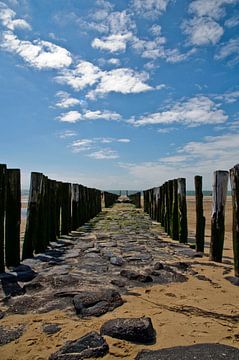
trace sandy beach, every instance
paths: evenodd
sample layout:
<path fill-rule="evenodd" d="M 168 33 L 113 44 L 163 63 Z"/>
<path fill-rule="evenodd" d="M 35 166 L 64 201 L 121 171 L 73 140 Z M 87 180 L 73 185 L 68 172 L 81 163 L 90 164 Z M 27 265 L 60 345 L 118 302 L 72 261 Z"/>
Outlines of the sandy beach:
<path fill-rule="evenodd" d="M 1 326 L 12 327 L 24 326 L 24 333 L 20 338 L 2 347 L 1 352 L 1 360 L 46 360 L 51 353 L 55 351 L 68 340 L 76 339 L 93 330 L 98 331 L 103 323 L 107 320 L 122 317 L 137 317 L 146 316 L 151 317 L 157 336 L 156 343 L 148 346 L 135 344 L 105 336 L 111 351 L 103 358 L 106 360 L 121 359 L 134 359 L 137 353 L 142 349 L 157 349 L 181 345 L 188 345 L 204 343 L 217 343 L 231 345 L 239 348 L 239 325 L 235 317 L 239 312 L 239 294 L 238 287 L 233 285 L 227 280 L 225 276 L 233 276 L 232 257 L 231 220 L 231 200 L 228 196 L 226 215 L 226 230 L 223 263 L 219 264 L 209 262 L 207 257 L 210 238 L 210 227 L 211 197 L 204 197 L 204 210 L 206 218 L 206 257 L 190 259 L 175 252 L 175 261 L 187 262 L 197 274 L 197 277 L 187 274 L 188 280 L 185 282 L 160 285 L 153 285 L 141 286 L 130 289 L 130 293 L 122 296 L 125 302 L 121 307 L 98 318 L 81 319 L 70 310 L 54 310 L 46 313 L 42 313 L 12 314 L 4 317 L 1 321 Z M 194 197 L 188 197 L 188 217 L 189 241 L 193 243 L 195 231 L 195 204 Z M 42 325 L 48 323 L 59 324 L 61 331 L 52 335 L 48 335 L 42 332 Z M 159 233 L 162 240 L 172 244 L 176 243 L 164 234 L 160 225 L 154 222 L 150 225 L 152 232 Z M 21 227 L 24 231 L 24 220 Z M 4 312 L 5 308 L 2 304 L 1 308 Z"/>

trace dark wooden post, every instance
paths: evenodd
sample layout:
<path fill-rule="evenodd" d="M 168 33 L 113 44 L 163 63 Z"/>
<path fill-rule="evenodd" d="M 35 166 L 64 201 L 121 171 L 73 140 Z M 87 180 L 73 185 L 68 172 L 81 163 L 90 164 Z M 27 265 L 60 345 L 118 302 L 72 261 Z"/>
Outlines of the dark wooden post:
<path fill-rule="evenodd" d="M 235 276 L 239 277 L 239 164 L 237 164 L 231 169 L 230 170 L 230 177 L 232 193 L 232 197 L 233 217 L 233 226 L 232 230 L 233 238 L 233 242 L 234 262 Z"/>
<path fill-rule="evenodd" d="M 165 190 L 165 183 L 161 186 L 162 192 L 162 199 L 161 214 L 161 224 L 164 228 L 165 224 L 165 217 L 166 219 L 165 212 L 166 214 L 165 205 L 165 197 L 166 199 Z"/>
<path fill-rule="evenodd" d="M 44 253 L 49 242 L 49 232 L 50 234 L 49 227 L 49 201 L 48 194 L 49 196 L 48 185 L 48 178 L 44 175 L 43 174 L 42 179 L 39 200 L 39 207 L 37 223 L 37 232 L 36 236 L 34 240 L 34 247 L 35 253 Z"/>
<path fill-rule="evenodd" d="M 62 198 L 61 200 L 62 192 L 61 188 L 62 186 L 62 182 L 58 182 L 57 180 L 56 185 L 56 237 L 58 238 L 60 236 L 61 222 L 61 208 Z"/>
<path fill-rule="evenodd" d="M 203 202 L 202 181 L 202 176 L 195 176 L 194 180 L 195 184 L 195 188 L 196 208 L 196 251 L 199 252 L 204 252 L 204 245 L 205 225 L 205 218 L 203 212 Z"/>
<path fill-rule="evenodd" d="M 72 184 L 72 230 L 76 230 L 78 226 L 78 215 L 79 197 L 79 189 L 78 184 Z"/>
<path fill-rule="evenodd" d="M 6 174 L 7 170 L 6 169 L 6 165 L 2 164 L 0 164 L 0 272 L 4 272 L 5 270 L 4 250 L 4 242 L 5 232 L 4 223 L 5 217 L 6 197 Z"/>
<path fill-rule="evenodd" d="M 179 220 L 179 242 L 183 243 L 187 243 L 188 232 L 187 225 L 187 213 L 186 194 L 186 179 L 184 178 L 179 178 L 178 181 L 178 200 Z"/>
<path fill-rule="evenodd" d="M 67 235 L 70 232 L 71 228 L 71 184 L 69 183 L 62 183 L 62 215 L 61 230 L 61 234 Z"/>
<path fill-rule="evenodd" d="M 172 212 L 173 204 L 173 180 L 169 180 L 168 183 L 168 202 L 169 210 L 168 208 L 169 216 L 168 233 L 172 238 L 173 226 L 173 216 Z"/>
<path fill-rule="evenodd" d="M 172 201 L 172 209 L 171 224 L 171 228 L 172 234 L 171 232 L 172 239 L 177 240 L 179 239 L 179 233 L 178 216 L 179 212 L 178 211 L 178 183 L 177 179 L 174 179 L 172 185 L 173 187 L 172 192 L 173 190 Z"/>
<path fill-rule="evenodd" d="M 43 177 L 42 173 L 31 172 L 31 182 L 29 196 L 27 213 L 27 217 L 25 235 L 24 239 L 23 248 L 22 258 L 23 260 L 27 258 L 33 257 L 34 246 L 36 242 L 37 234 L 38 236 L 39 212 L 40 200 Z"/>
<path fill-rule="evenodd" d="M 5 257 L 7 266 L 15 266 L 19 265 L 20 261 L 20 234 L 21 212 L 21 196 L 20 173 L 20 169 L 7 169 L 7 196 L 6 209 L 5 240 Z"/>
<path fill-rule="evenodd" d="M 211 223 L 211 232 L 210 255 L 210 260 L 218 262 L 222 262 L 223 247 L 224 243 L 225 225 L 225 208 L 227 195 L 228 177 L 228 171 L 214 171 L 213 192 L 213 202 L 212 206 L 213 206 L 212 212 Z"/>

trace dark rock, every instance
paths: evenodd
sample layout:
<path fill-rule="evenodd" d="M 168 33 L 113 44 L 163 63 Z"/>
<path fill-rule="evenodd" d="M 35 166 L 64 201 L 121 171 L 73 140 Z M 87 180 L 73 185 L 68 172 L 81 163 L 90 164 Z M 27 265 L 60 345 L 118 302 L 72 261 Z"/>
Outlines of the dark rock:
<path fill-rule="evenodd" d="M 232 285 L 239 286 L 239 278 L 234 276 L 228 276 L 224 278 L 229 281 Z"/>
<path fill-rule="evenodd" d="M 152 324 L 151 319 L 146 317 L 141 318 L 121 318 L 110 320 L 103 324 L 100 330 L 101 334 L 110 336 L 114 338 L 122 339 L 133 342 L 147 344 L 151 343 L 155 341 L 155 331 Z"/>
<path fill-rule="evenodd" d="M 110 262 L 112 265 L 121 266 L 125 263 L 124 262 L 123 258 L 122 258 L 118 256 L 113 256 L 110 258 Z"/>
<path fill-rule="evenodd" d="M 159 350 L 153 351 L 142 350 L 136 357 L 135 360 L 224 360 L 228 359 L 233 360 L 239 360 L 239 349 L 234 347 L 229 346 L 220 344 L 195 344 L 197 345 L 185 346 L 181 346 Z"/>
<path fill-rule="evenodd" d="M 0 321 L 3 317 L 4 319 L 5 314 L 6 313 L 0 310 Z"/>
<path fill-rule="evenodd" d="M 73 302 L 75 307 L 76 313 L 85 316 L 100 316 L 104 314 L 109 311 L 111 311 L 115 308 L 122 305 L 123 301 L 120 295 L 116 290 L 108 289 L 103 291 L 101 290 L 94 292 L 90 292 L 88 291 L 80 293 L 73 298 Z"/>
<path fill-rule="evenodd" d="M 47 335 L 51 335 L 56 333 L 60 331 L 61 329 L 61 327 L 57 324 L 46 324 L 44 325 L 43 326 L 43 332 L 47 334 Z"/>
<path fill-rule="evenodd" d="M 80 338 L 76 340 L 68 342 L 58 351 L 50 356 L 48 360 L 79 360 L 88 358 L 95 357 L 95 358 L 104 356 L 109 350 L 108 344 L 106 342 L 97 332 L 91 332 Z"/>
<path fill-rule="evenodd" d="M 31 269 L 30 270 L 17 272 L 17 281 L 26 282 L 33 280 L 37 275 L 37 273 Z"/>
<path fill-rule="evenodd" d="M 160 262 L 156 262 L 154 265 L 154 270 L 160 270 L 164 268 L 164 265 Z"/>
<path fill-rule="evenodd" d="M 196 252 L 193 256 L 193 257 L 197 258 L 201 258 L 205 255 L 204 254 L 203 252 Z"/>
<path fill-rule="evenodd" d="M 3 294 L 7 297 L 8 296 L 12 296 L 12 297 L 21 295 L 25 294 L 25 289 L 20 286 L 16 281 L 15 279 L 15 282 L 10 282 L 6 280 L 1 280 L 0 288 L 2 288 L 2 290 Z"/>
<path fill-rule="evenodd" d="M 125 287 L 126 286 L 126 282 L 122 280 L 118 279 L 113 279 L 112 281 L 111 279 L 111 284 L 112 284 L 119 287 Z"/>
<path fill-rule="evenodd" d="M 14 329 L 12 329 L 2 326 L 0 326 L 0 345 L 4 345 L 13 341 L 17 339 L 22 335 L 24 331 L 24 327 L 22 326 L 20 326 Z"/>
<path fill-rule="evenodd" d="M 152 282 L 153 280 L 151 276 L 138 273 L 134 271 L 126 270 L 122 270 L 120 273 L 120 275 L 129 279 L 129 280 L 133 280 L 145 283 Z"/>

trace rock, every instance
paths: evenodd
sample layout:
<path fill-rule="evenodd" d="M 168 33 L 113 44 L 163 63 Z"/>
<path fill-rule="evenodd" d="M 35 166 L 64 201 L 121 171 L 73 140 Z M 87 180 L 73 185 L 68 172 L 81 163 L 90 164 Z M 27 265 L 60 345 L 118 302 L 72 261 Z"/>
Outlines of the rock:
<path fill-rule="evenodd" d="M 77 360 L 84 359 L 92 357 L 96 357 L 95 358 L 104 356 L 109 350 L 108 344 L 106 342 L 97 332 L 91 332 L 80 338 L 76 340 L 68 342 L 58 351 L 50 356 L 48 360 Z"/>
<path fill-rule="evenodd" d="M 160 270 L 164 268 L 164 265 L 160 262 L 156 262 L 154 265 L 154 270 Z"/>
<path fill-rule="evenodd" d="M 151 319 L 147 317 L 141 318 L 119 318 L 107 321 L 108 322 L 104 323 L 100 330 L 100 334 L 111 336 L 111 337 L 125 340 L 130 341 L 137 343 L 149 344 L 155 341 L 155 331 L 152 324 Z"/>
<path fill-rule="evenodd" d="M 34 292 L 35 291 L 39 291 L 43 289 L 43 286 L 37 276 L 35 279 L 34 279 L 30 282 L 24 285 L 23 289 L 28 293 Z"/>
<path fill-rule="evenodd" d="M 113 279 L 112 281 L 111 279 L 111 284 L 112 284 L 119 287 L 125 287 L 126 286 L 126 282 L 122 280 L 118 279 Z"/>
<path fill-rule="evenodd" d="M 0 311 L 0 321 L 3 317 L 4 319 L 5 314 L 6 313 L 1 310 Z"/>
<path fill-rule="evenodd" d="M 232 285 L 239 286 L 239 278 L 234 276 L 228 276 L 224 278 L 229 281 Z"/>
<path fill-rule="evenodd" d="M 73 301 L 75 307 L 76 313 L 85 316 L 100 316 L 104 314 L 109 311 L 111 311 L 115 308 L 122 305 L 123 301 L 120 295 L 116 290 L 108 289 L 103 291 L 101 290 L 94 292 L 85 291 L 74 296 Z"/>
<path fill-rule="evenodd" d="M 61 327 L 57 324 L 46 324 L 44 325 L 43 326 L 43 332 L 47 334 L 47 335 L 51 335 L 56 333 L 60 331 L 61 329 Z"/>
<path fill-rule="evenodd" d="M 229 346 L 220 344 L 195 344 L 197 345 L 185 346 L 181 346 L 159 350 L 153 351 L 143 350 L 136 356 L 135 360 L 196 360 L 224 360 L 228 359 L 233 360 L 239 360 L 239 349 L 234 347 Z"/>
<path fill-rule="evenodd" d="M 203 252 L 196 252 L 193 256 L 193 257 L 198 258 L 203 258 L 204 254 Z"/>
<path fill-rule="evenodd" d="M 121 266 L 125 263 L 124 262 L 123 258 L 122 258 L 118 256 L 113 256 L 110 258 L 110 262 L 112 265 Z"/>
<path fill-rule="evenodd" d="M 17 339 L 22 335 L 24 331 L 24 327 L 23 326 L 19 326 L 19 327 L 13 329 L 2 326 L 0 326 L 0 345 L 4 345 L 13 341 Z"/>
<path fill-rule="evenodd" d="M 12 296 L 12 297 L 21 295 L 25 294 L 25 289 L 20 286 L 16 281 L 15 279 L 15 282 L 10 282 L 6 280 L 1 280 L 0 289 L 2 288 L 3 297 L 4 296 Z"/>
<path fill-rule="evenodd" d="M 134 271 L 126 270 L 122 270 L 120 273 L 120 275 L 129 279 L 129 280 L 133 280 L 145 283 L 152 282 L 153 280 L 151 276 L 138 273 Z"/>

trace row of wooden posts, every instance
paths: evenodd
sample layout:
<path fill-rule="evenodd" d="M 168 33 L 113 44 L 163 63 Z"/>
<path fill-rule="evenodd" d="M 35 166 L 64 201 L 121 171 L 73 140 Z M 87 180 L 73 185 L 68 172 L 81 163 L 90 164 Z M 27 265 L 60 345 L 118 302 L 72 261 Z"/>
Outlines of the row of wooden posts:
<path fill-rule="evenodd" d="M 107 192 L 103 194 L 100 190 L 86 187 L 82 185 L 68 183 L 52 180 L 43 174 L 36 172 L 32 172 L 27 212 L 26 226 L 22 252 L 22 259 L 33 257 L 34 254 L 45 252 L 50 242 L 55 241 L 62 235 L 67 235 L 70 231 L 75 230 L 95 216 L 101 211 L 102 205 L 102 195 L 104 195 L 106 208 L 111 206 L 118 196 Z M 4 272 L 5 267 L 16 266 L 20 264 L 20 235 L 21 213 L 21 196 L 20 169 L 7 169 L 7 165 L 0 165 L 0 272 Z"/>
<path fill-rule="evenodd" d="M 132 194 L 128 196 L 132 203 L 134 204 L 136 208 L 141 208 L 141 192 L 137 192 L 137 193 Z"/>
<path fill-rule="evenodd" d="M 234 260 L 235 276 L 239 277 L 239 163 L 228 171 L 215 171 L 213 175 L 212 207 L 211 226 L 210 260 L 220 262 L 222 262 L 223 249 L 225 232 L 225 212 L 228 184 L 228 178 L 230 174 L 233 215 L 233 220 L 232 231 Z M 143 192 L 144 196 L 144 211 L 148 213 L 152 219 L 161 223 L 167 233 L 172 239 L 177 240 L 182 243 L 187 243 L 188 236 L 187 215 L 186 190 L 186 178 L 180 178 L 178 179 L 170 180 L 158 187 L 152 188 Z M 195 176 L 196 218 L 196 242 L 195 247 L 197 252 L 204 252 L 205 217 L 203 211 L 203 203 L 202 180 L 202 176 Z"/>

